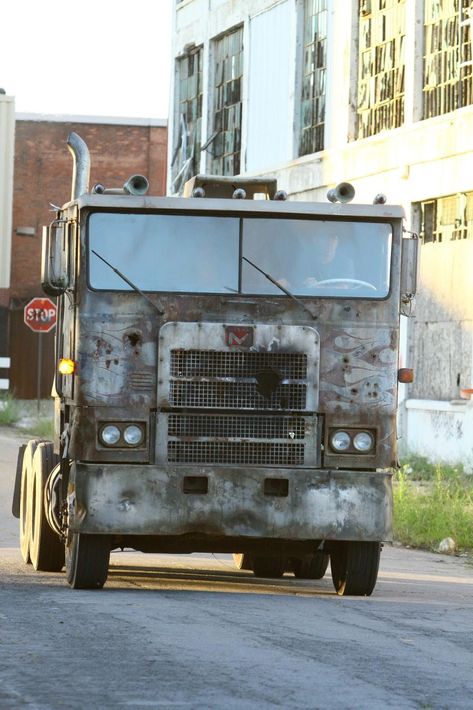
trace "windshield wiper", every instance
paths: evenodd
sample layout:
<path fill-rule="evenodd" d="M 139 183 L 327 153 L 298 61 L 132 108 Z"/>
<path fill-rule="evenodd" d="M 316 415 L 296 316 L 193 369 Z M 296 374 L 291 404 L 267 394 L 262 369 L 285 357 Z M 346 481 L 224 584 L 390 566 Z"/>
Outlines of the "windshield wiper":
<path fill-rule="evenodd" d="M 308 313 L 314 320 L 318 318 L 309 308 L 306 304 L 299 299 L 287 289 L 283 286 L 273 277 L 258 266 L 250 260 L 244 256 L 242 256 L 243 261 L 244 260 L 268 279 L 272 283 L 284 293 L 291 298 Z"/>
<path fill-rule="evenodd" d="M 164 311 L 160 310 L 160 308 L 137 286 L 119 270 L 109 263 L 105 258 L 91 248 L 91 252 L 97 256 L 100 259 L 122 279 L 126 283 L 135 291 L 148 301 L 158 313 L 160 315 L 164 315 Z"/>

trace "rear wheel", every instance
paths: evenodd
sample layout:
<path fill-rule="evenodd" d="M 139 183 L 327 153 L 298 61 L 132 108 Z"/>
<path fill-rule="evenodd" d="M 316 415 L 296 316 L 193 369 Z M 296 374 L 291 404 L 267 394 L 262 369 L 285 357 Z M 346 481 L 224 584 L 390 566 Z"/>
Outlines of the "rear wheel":
<path fill-rule="evenodd" d="M 381 546 L 380 542 L 367 542 L 352 541 L 332 543 L 330 551 L 331 574 L 335 589 L 339 595 L 370 596 L 376 584 L 380 558 Z"/>
<path fill-rule="evenodd" d="M 70 586 L 75 589 L 97 589 L 102 588 L 107 578 L 111 546 L 110 538 L 105 535 L 95 535 L 79 533 L 70 533 L 66 548 L 66 564 L 67 580 Z"/>
<path fill-rule="evenodd" d="M 25 448 L 22 465 L 22 469 L 20 487 L 20 547 L 21 555 L 25 563 L 31 563 L 30 553 L 30 549 L 32 522 L 32 503 L 33 481 L 33 457 L 36 449 L 41 440 L 35 439 L 29 441 Z"/>
<path fill-rule="evenodd" d="M 252 566 L 254 575 L 258 577 L 275 578 L 279 578 L 283 576 L 286 564 L 286 559 L 281 556 L 259 555 L 255 553 L 252 557 Z"/>
<path fill-rule="evenodd" d="M 64 565 L 64 546 L 56 533 L 51 528 L 47 519 L 45 507 L 45 488 L 49 474 L 58 462 L 58 458 L 53 451 L 53 444 L 48 442 L 38 444 L 33 458 L 32 471 L 31 520 L 30 557 L 35 570 L 56 572 L 60 571 Z"/>
<path fill-rule="evenodd" d="M 314 553 L 307 555 L 301 558 L 292 558 L 291 563 L 292 569 L 295 577 L 301 579 L 319 579 L 323 578 L 327 569 L 329 560 L 329 555 L 321 550 L 319 550 Z"/>
<path fill-rule="evenodd" d="M 235 564 L 238 569 L 243 570 L 252 570 L 252 561 L 251 557 L 249 553 L 233 553 L 233 559 Z"/>

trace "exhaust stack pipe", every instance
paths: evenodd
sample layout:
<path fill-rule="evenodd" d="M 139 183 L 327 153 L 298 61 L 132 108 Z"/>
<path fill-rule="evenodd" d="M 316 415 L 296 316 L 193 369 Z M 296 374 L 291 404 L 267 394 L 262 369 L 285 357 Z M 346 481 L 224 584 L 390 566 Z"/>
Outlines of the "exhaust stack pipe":
<path fill-rule="evenodd" d="M 68 135 L 67 144 L 69 149 L 73 157 L 73 171 L 71 193 L 71 200 L 78 199 L 82 194 L 87 193 L 89 189 L 90 167 L 90 156 L 88 148 L 84 140 L 76 132 L 72 132 Z"/>
<path fill-rule="evenodd" d="M 355 195 L 355 190 L 352 184 L 347 182 L 343 182 L 338 184 L 335 188 L 330 189 L 327 193 L 327 199 L 333 203 L 338 202 L 343 203 L 347 203 L 352 201 Z"/>

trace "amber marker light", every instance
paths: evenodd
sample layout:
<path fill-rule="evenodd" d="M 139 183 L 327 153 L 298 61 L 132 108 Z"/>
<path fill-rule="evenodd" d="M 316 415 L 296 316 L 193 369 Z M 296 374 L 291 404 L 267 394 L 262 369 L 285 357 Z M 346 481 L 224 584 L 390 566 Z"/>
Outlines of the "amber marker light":
<path fill-rule="evenodd" d="M 61 375 L 70 375 L 74 373 L 76 369 L 76 364 L 73 360 L 66 358 L 62 358 L 59 360 L 58 369 Z"/>
<path fill-rule="evenodd" d="M 414 379 L 414 373 L 413 369 L 409 368 L 400 368 L 398 371 L 398 382 L 408 384 L 413 383 Z"/>

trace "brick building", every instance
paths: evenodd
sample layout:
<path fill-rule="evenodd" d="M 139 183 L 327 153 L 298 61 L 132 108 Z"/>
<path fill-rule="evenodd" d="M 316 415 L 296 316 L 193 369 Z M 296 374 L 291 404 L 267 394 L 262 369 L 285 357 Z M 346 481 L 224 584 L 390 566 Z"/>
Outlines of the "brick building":
<path fill-rule="evenodd" d="M 23 322 L 23 307 L 33 297 L 43 295 L 40 285 L 41 240 L 42 227 L 54 219 L 53 205 L 61 205 L 70 199 L 73 161 L 66 144 L 66 138 L 70 131 L 76 131 L 87 143 L 91 157 L 90 185 L 101 183 L 108 187 L 121 187 L 130 175 L 138 173 L 146 175 L 150 183 L 149 194 L 160 195 L 165 194 L 166 175 L 167 126 L 164 120 L 102 118 L 90 117 L 60 117 L 16 114 L 15 138 L 10 288 L 0 288 L 0 309 L 8 313 L 8 329 L 5 317 L 0 339 L 1 351 L 9 351 L 11 361 L 10 388 L 18 398 L 34 398 L 37 393 L 37 351 L 41 340 L 43 369 L 41 396 L 48 396 L 51 386 L 53 362 L 53 334 L 39 336 L 28 329 Z"/>

